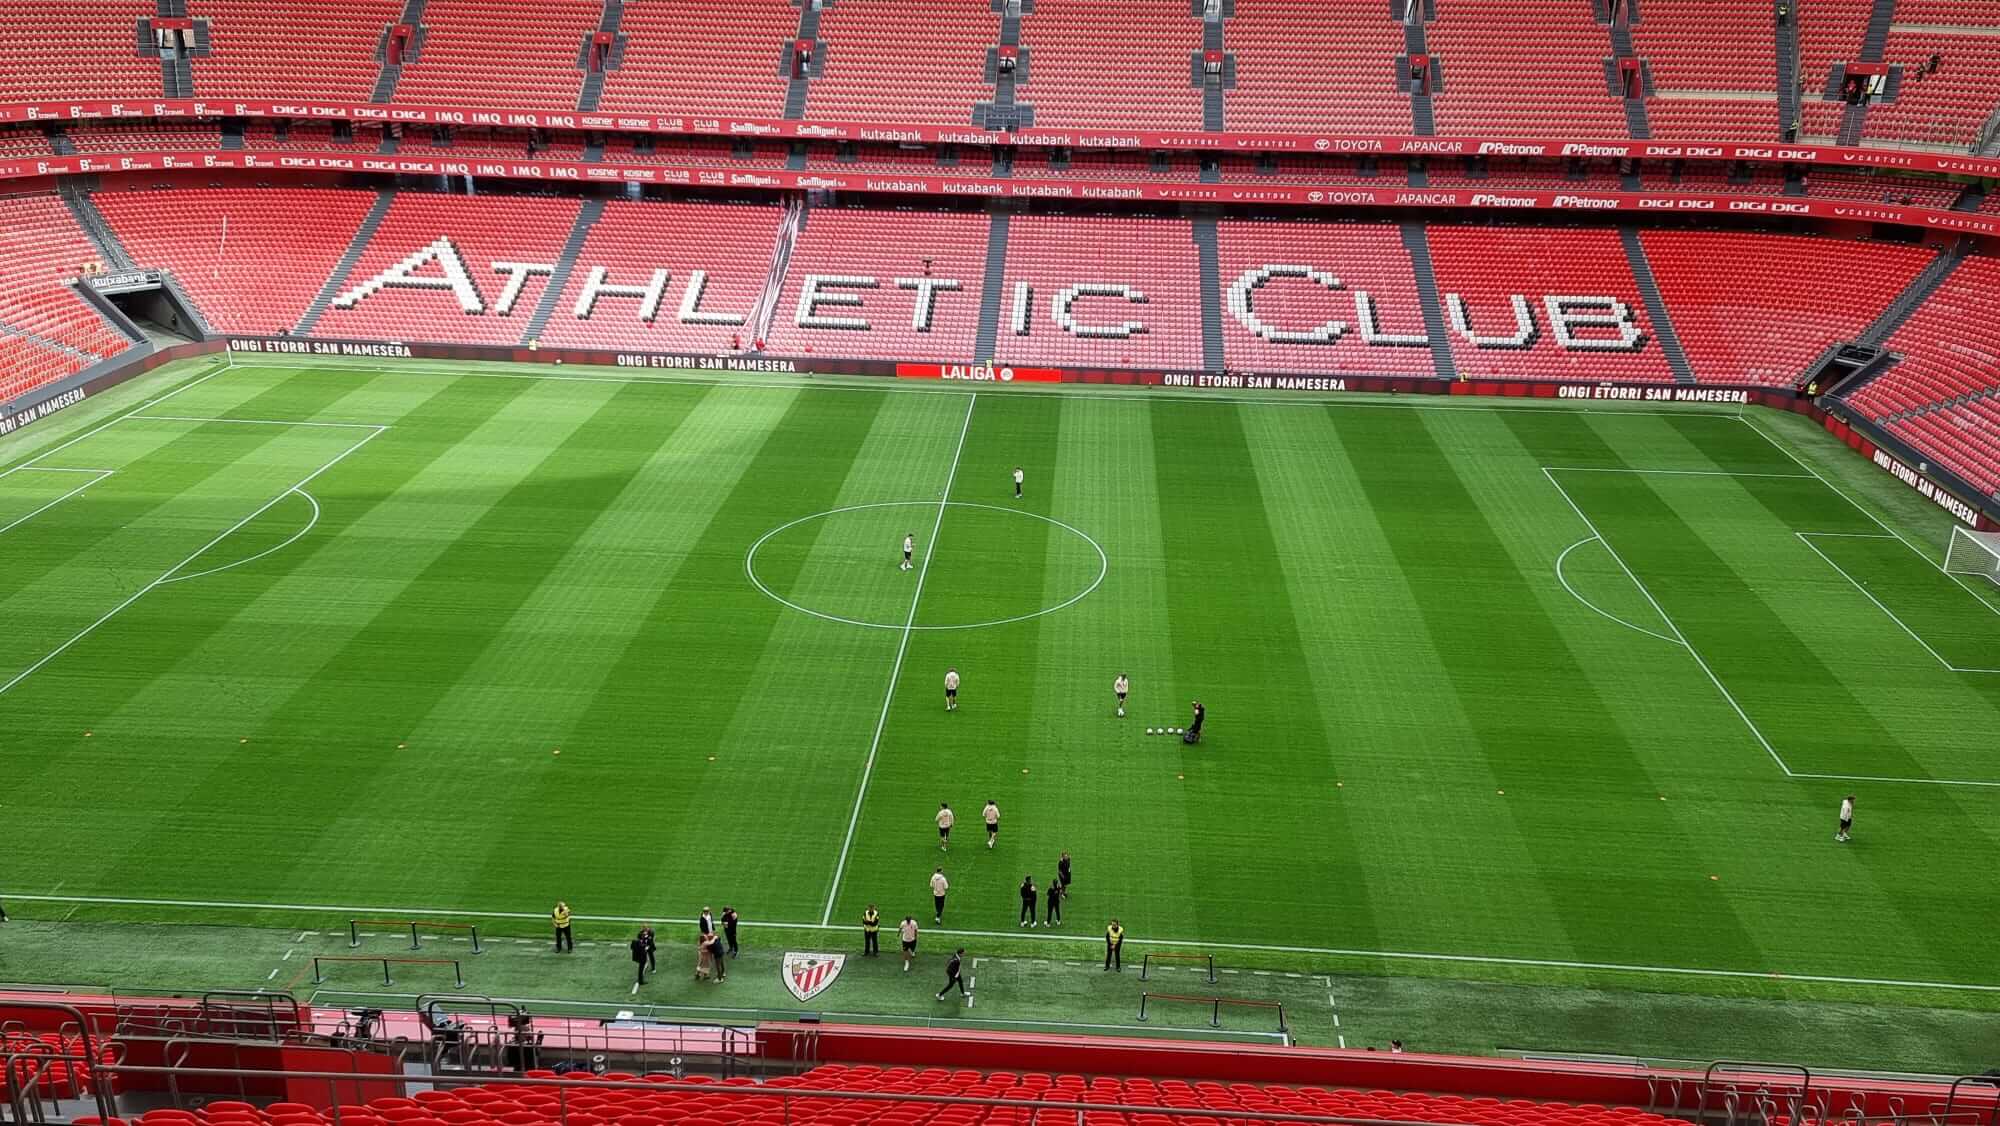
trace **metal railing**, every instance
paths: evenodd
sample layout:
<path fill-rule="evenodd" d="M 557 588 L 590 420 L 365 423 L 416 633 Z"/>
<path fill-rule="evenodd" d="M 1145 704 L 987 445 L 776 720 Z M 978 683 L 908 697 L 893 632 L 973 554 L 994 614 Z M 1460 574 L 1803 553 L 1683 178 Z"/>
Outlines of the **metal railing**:
<path fill-rule="evenodd" d="M 379 1076 L 338 1072 L 227 1068 L 172 1068 L 148 1065 L 121 1065 L 104 1069 L 130 1079 L 176 1073 L 187 1079 L 283 1082 L 295 1098 L 302 1083 L 326 1083 L 330 1096 L 359 1082 L 374 1088 L 398 1090 L 404 1098 L 411 1088 L 440 1089 L 469 1086 L 552 1091 L 558 1096 L 549 1123 L 566 1126 L 572 1112 L 585 1113 L 586 1107 L 571 1105 L 576 1095 L 624 1091 L 750 1100 L 768 1107 L 775 1103 L 785 1124 L 812 1121 L 831 1103 L 851 1103 L 879 1108 L 890 1105 L 1000 1109 L 1022 1112 L 1074 1114 L 1077 1126 L 1083 1126 L 1087 1114 L 1157 1115 L 1175 1119 L 1199 1118 L 1226 1124 L 1284 1123 L 1290 1126 L 1477 1126 L 1470 1118 L 1437 1118 L 1420 1121 L 1349 1116 L 1302 1114 L 1267 1110 L 1156 1105 L 1119 1101 L 1098 1102 L 1045 1098 L 1049 1088 L 1023 1098 L 898 1093 L 748 1084 L 695 1084 L 632 1080 L 385 1074 Z M 333 1126 L 341 1126 L 343 1106 L 338 1098 L 329 1097 L 326 1117 Z"/>

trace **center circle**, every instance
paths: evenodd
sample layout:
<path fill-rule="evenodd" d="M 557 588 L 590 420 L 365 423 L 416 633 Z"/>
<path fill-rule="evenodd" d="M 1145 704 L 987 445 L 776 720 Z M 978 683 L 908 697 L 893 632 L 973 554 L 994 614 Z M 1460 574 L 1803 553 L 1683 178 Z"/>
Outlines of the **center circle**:
<path fill-rule="evenodd" d="M 845 506 L 802 516 L 767 531 L 750 546 L 743 561 L 747 578 L 761 593 L 789 609 L 828 621 L 872 629 L 926 631 L 976 629 L 1022 622 L 1063 610 L 1093 593 L 1108 574 L 1108 558 L 1101 545 L 1080 529 L 1055 518 L 1013 507 L 972 502 L 915 500 L 878 502 Z M 806 531 L 814 532 L 809 546 L 817 547 L 827 536 L 827 527 L 811 528 L 812 524 L 851 514 L 869 517 L 867 525 L 837 539 L 827 549 L 848 567 L 841 572 L 849 581 L 833 596 L 854 595 L 852 576 L 871 574 L 865 568 L 880 567 L 884 579 L 879 590 L 858 592 L 879 602 L 892 595 L 900 598 L 899 610 L 914 610 L 918 600 L 914 587 L 885 577 L 891 574 L 913 582 L 931 578 L 950 554 L 950 530 L 941 519 L 944 509 L 964 510 L 969 514 L 1002 513 L 1039 522 L 1068 535 L 1074 555 L 1082 557 L 1080 572 L 1095 571 L 1082 588 L 1057 603 L 1018 614 L 997 614 L 966 622 L 924 624 L 913 619 L 887 620 L 888 614 L 861 616 L 838 614 L 806 604 L 813 600 L 769 573 L 781 545 Z M 904 534 L 918 535 L 910 574 L 899 570 L 901 538 Z M 922 510 L 924 527 L 905 528 L 913 519 L 894 524 L 895 509 Z M 928 527 L 946 538 L 946 546 L 938 556 L 930 556 L 933 545 L 920 538 Z M 973 553 L 1004 556 L 1018 553 L 996 552 L 990 534 L 987 542 L 970 545 Z M 976 573 L 982 587 L 996 584 L 1004 589 L 1005 577 Z M 761 552 L 767 574 L 759 574 Z M 857 541 L 854 534 L 866 534 L 866 541 Z M 773 587 L 791 587 L 789 595 Z M 791 560 L 803 571 L 804 560 Z"/>

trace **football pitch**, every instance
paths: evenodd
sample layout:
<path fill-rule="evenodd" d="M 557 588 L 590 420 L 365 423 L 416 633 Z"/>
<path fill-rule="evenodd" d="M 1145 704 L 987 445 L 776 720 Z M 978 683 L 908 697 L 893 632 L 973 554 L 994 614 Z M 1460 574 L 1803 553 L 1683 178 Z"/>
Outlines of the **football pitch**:
<path fill-rule="evenodd" d="M 559 897 L 609 932 L 731 903 L 752 923 L 846 944 L 866 904 L 994 956 L 1086 959 L 1112 916 L 1139 949 L 1215 951 L 1242 964 L 1440 980 L 2000 1008 L 1992 955 L 2000 893 L 2000 590 L 1938 569 L 1948 519 L 1794 417 L 1703 408 L 1649 410 L 1466 400 L 1207 398 L 435 364 L 304 361 L 173 368 L 0 441 L 0 822 L 9 910 L 46 920 L 289 923 L 293 907 L 510 918 L 524 935 Z M 1044 886 L 1065 850 L 1077 873 L 1061 932 L 1016 925 L 1022 876 Z M 1195 698 L 1209 711 L 1200 745 L 1148 731 L 1185 724 Z M 927 879 L 941 865 L 952 885 L 942 927 L 933 927 Z M 1835 843 L 1835 811 L 1856 795 L 1854 841 Z M 947 853 L 932 823 L 941 801 L 959 817 Z M 980 806 L 1001 807 L 999 846 L 987 849 Z M 1131 676 L 1129 716 L 1115 715 L 1111 681 Z M 963 676 L 957 711 L 944 710 L 943 678 Z"/>

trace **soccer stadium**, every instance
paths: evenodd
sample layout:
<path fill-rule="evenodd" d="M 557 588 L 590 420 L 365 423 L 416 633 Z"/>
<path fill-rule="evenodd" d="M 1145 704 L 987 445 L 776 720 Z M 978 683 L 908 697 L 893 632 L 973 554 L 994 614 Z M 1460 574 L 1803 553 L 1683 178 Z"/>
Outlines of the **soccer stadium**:
<path fill-rule="evenodd" d="M 2000 0 L 11 0 L 0 15 L 0 1124 L 103 1126 L 2000 1126 Z"/>

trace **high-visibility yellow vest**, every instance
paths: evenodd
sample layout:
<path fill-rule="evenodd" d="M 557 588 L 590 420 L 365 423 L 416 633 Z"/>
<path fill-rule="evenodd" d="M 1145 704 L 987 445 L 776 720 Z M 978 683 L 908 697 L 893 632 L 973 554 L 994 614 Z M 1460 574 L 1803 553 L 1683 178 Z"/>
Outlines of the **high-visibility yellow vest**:
<path fill-rule="evenodd" d="M 570 926 L 571 914 L 567 908 L 558 907 L 551 913 L 555 928 L 565 928 Z"/>

